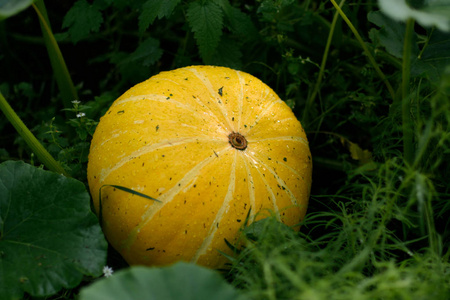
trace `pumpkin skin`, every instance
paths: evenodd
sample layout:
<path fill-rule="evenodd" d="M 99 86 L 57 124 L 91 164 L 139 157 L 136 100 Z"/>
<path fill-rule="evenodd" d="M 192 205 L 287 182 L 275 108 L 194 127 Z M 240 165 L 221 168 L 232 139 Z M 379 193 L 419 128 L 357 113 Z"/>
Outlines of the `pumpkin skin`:
<path fill-rule="evenodd" d="M 101 187 L 103 230 L 110 243 L 129 264 L 166 265 L 181 260 L 193 262 L 211 268 L 221 268 L 228 261 L 219 251 L 233 255 L 223 239 L 235 244 L 239 236 L 239 232 L 251 207 L 250 222 L 275 214 L 278 219 L 290 226 L 297 225 L 306 213 L 311 184 L 312 162 L 306 135 L 301 125 L 289 107 L 264 83 L 250 74 L 223 67 L 193 66 L 160 73 L 131 88 L 115 101 L 99 122 L 91 143 L 88 166 L 88 181 L 95 209 L 99 214 L 99 191 Z M 158 199 L 160 203 L 114 188 L 109 185 L 123 186 Z"/>

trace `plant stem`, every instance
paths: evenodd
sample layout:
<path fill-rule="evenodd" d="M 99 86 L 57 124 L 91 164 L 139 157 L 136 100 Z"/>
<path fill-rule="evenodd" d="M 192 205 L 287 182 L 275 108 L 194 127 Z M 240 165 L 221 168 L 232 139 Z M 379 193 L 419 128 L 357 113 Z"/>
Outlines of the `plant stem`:
<path fill-rule="evenodd" d="M 378 75 L 382 80 L 385 84 L 393 100 L 395 99 L 395 91 L 386 77 L 379 67 L 374 58 L 370 52 L 362 38 L 359 34 L 358 32 L 351 22 L 342 10 L 337 4 L 334 0 L 330 0 L 334 6 L 345 22 L 346 22 L 350 29 L 353 33 L 363 49 L 364 52 L 368 58 L 370 63 L 371 63 Z"/>
<path fill-rule="evenodd" d="M 69 176 L 59 163 L 54 159 L 30 131 L 11 107 L 0 91 L 0 110 L 2 110 L 6 117 L 10 122 L 32 150 L 43 164 L 50 170 L 63 175 Z"/>
<path fill-rule="evenodd" d="M 413 124 L 411 118 L 411 104 L 410 89 L 409 85 L 410 81 L 411 52 L 412 46 L 412 36 L 414 28 L 414 19 L 407 19 L 405 36 L 403 48 L 402 82 L 402 119 L 403 141 L 403 149 L 404 159 L 407 164 L 411 165 L 413 162 L 414 153 L 413 138 Z"/>
<path fill-rule="evenodd" d="M 37 0 L 32 5 L 38 16 L 43 36 L 57 85 L 60 91 L 64 107 L 68 108 L 72 107 L 71 101 L 79 99 L 78 98 L 77 92 L 73 83 L 60 49 L 52 32 L 46 10 L 43 0 Z"/>
<path fill-rule="evenodd" d="M 323 76 L 324 75 L 325 67 L 329 52 L 331 45 L 332 39 L 338 18 L 339 14 L 336 12 L 334 15 L 331 25 L 327 41 L 322 59 L 318 76 L 316 83 L 310 97 L 308 99 L 303 113 L 302 122 L 307 123 L 307 118 L 310 114 L 310 109 L 319 91 Z M 345 0 L 342 0 L 338 7 L 341 7 L 345 2 Z"/>

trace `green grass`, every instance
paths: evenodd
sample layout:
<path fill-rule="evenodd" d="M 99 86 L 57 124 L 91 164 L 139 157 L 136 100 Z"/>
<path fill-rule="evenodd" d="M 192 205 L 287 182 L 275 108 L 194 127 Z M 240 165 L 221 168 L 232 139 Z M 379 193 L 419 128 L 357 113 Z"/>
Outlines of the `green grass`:
<path fill-rule="evenodd" d="M 438 22 L 439 7 L 427 6 L 436 27 L 427 27 L 421 18 L 396 21 L 380 12 L 377 1 L 318 1 L 262 0 L 251 3 L 244 1 L 168 1 L 164 4 L 148 1 L 78 1 L 73 4 L 48 2 L 46 8 L 41 1 L 0 23 L 0 91 L 17 115 L 11 123 L 5 118 L 0 119 L 0 161 L 19 160 L 57 170 L 62 166 L 67 174 L 85 183 L 89 144 L 97 122 L 114 100 L 131 86 L 161 71 L 194 64 L 214 64 L 237 68 L 255 75 L 270 86 L 289 104 L 307 132 L 314 163 L 312 191 L 308 213 L 298 232 L 270 219 L 243 228 L 243 244 L 239 249 L 239 255 L 230 261 L 231 270 L 222 276 L 244 294 L 254 299 L 447 299 L 450 294 L 450 60 L 448 56 L 450 32 L 441 31 L 445 24 Z M 91 284 L 92 278 L 87 278 L 83 285 L 53 295 L 47 299 L 74 299 L 80 288 Z M 112 249 L 107 262 L 116 270 L 128 268 Z M 30 130 L 30 134 L 10 133 L 19 117 Z M 32 133 L 46 150 L 40 152 L 29 143 Z"/>
<path fill-rule="evenodd" d="M 235 283 L 240 287 L 248 288 L 248 293 L 256 299 L 448 299 L 450 276 L 450 265 L 448 261 L 448 251 L 435 227 L 431 203 L 435 191 L 432 184 L 424 174 L 406 169 L 400 165 L 395 158 L 377 167 L 379 171 L 371 176 L 356 175 L 334 195 L 313 196 L 311 200 L 330 209 L 309 213 L 299 234 L 272 219 L 254 229 L 251 227 L 246 230 L 249 240 L 241 254 L 239 262 L 235 263 Z"/>

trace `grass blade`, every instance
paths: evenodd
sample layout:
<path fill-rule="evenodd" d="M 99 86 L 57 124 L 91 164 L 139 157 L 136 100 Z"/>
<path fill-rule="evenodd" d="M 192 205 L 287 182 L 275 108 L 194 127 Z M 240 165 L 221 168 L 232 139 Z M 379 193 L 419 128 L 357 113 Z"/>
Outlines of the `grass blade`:
<path fill-rule="evenodd" d="M 133 195 L 136 195 L 153 201 L 160 202 L 161 204 L 162 201 L 142 193 L 136 191 L 126 187 L 116 185 L 112 185 L 106 184 L 102 186 L 101 186 L 99 190 L 99 214 L 98 212 L 99 218 L 99 222 L 102 227 L 102 201 L 101 192 L 102 188 L 107 187 L 111 187 L 124 191 Z"/>

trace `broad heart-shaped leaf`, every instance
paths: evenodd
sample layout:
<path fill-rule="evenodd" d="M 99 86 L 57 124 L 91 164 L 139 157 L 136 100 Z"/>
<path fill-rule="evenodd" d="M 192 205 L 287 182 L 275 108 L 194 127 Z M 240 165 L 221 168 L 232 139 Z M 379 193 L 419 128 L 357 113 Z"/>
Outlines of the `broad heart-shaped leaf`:
<path fill-rule="evenodd" d="M 90 209 L 90 198 L 85 186 L 79 181 L 20 162 L 8 161 L 0 164 L 0 300 L 21 299 L 25 291 L 34 296 L 46 296 L 56 293 L 62 288 L 73 288 L 80 283 L 84 275 L 99 276 L 106 261 L 107 244 L 100 227 L 97 219 Z"/>
<path fill-rule="evenodd" d="M 371 11 L 368 15 L 368 20 L 381 28 L 378 30 L 372 28 L 371 35 L 375 32 L 380 44 L 384 46 L 388 52 L 398 58 L 402 58 L 403 54 L 403 48 L 405 32 L 406 28 L 405 24 L 401 22 L 395 21 L 388 17 L 383 13 L 379 11 Z M 416 35 L 413 35 L 412 52 L 412 56 L 417 56 L 419 52 L 419 48 L 415 42 L 416 40 Z"/>
<path fill-rule="evenodd" d="M 247 298 L 240 294 L 234 287 L 230 285 L 215 271 L 189 263 L 180 262 L 168 267 L 155 268 L 136 266 L 115 273 L 110 277 L 102 279 L 88 287 L 82 289 L 80 293 L 80 300 L 132 300 L 136 299 L 155 300 L 196 300 L 203 299 L 226 300 L 245 300 Z"/>
<path fill-rule="evenodd" d="M 423 49 L 419 49 L 417 42 L 419 39 L 417 34 L 413 33 L 412 39 L 411 68 L 411 77 L 426 76 L 432 83 L 439 83 L 446 66 L 450 65 L 450 57 L 448 54 L 450 47 L 450 33 L 444 32 L 437 30 L 430 30 L 429 39 L 425 45 L 422 45 Z M 381 28 L 379 29 L 372 29 L 370 33 L 373 39 L 377 38 L 380 44 L 386 48 L 387 52 L 396 57 L 401 59 L 403 55 L 403 47 L 405 31 L 405 23 L 392 20 L 380 11 L 376 11 L 368 13 L 368 20 Z"/>
<path fill-rule="evenodd" d="M 393 19 L 399 21 L 405 21 L 410 18 L 414 19 L 421 25 L 425 27 L 435 26 L 443 31 L 450 31 L 450 1 L 446 0 L 416 0 L 412 1 L 402 0 L 378 0 L 381 11 Z M 407 5 L 410 3 L 415 6 Z"/>
<path fill-rule="evenodd" d="M 431 35 L 427 45 L 420 57 L 415 57 L 412 63 L 411 72 L 411 76 L 418 76 L 423 74 L 427 75 L 431 82 L 438 84 L 441 80 L 447 66 L 450 66 L 450 57 L 449 53 L 450 47 L 450 33 L 435 30 Z"/>
<path fill-rule="evenodd" d="M 20 12 L 30 6 L 33 2 L 33 0 L 0 0 L 0 20 L 5 19 L 14 15 Z"/>

